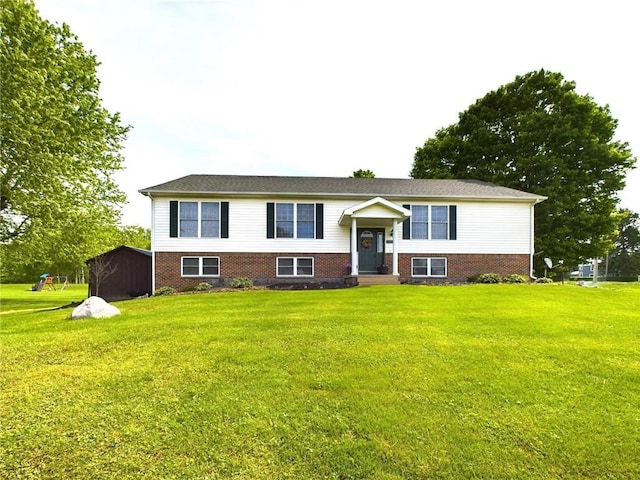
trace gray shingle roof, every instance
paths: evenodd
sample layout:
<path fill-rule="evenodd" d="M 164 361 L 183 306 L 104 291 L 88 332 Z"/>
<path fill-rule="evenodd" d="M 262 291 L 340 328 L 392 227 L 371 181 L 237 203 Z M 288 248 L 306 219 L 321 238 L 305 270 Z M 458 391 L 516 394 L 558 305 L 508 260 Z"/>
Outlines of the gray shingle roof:
<path fill-rule="evenodd" d="M 464 198 L 518 200 L 536 202 L 544 200 L 546 197 L 475 180 L 366 178 L 263 176 L 210 175 L 195 174 L 176 179 L 168 182 L 138 190 L 144 195 L 208 195 L 212 194 L 223 195 L 308 195 L 330 197 L 368 197 L 375 196 L 405 198 L 418 197 L 441 198 Z"/>

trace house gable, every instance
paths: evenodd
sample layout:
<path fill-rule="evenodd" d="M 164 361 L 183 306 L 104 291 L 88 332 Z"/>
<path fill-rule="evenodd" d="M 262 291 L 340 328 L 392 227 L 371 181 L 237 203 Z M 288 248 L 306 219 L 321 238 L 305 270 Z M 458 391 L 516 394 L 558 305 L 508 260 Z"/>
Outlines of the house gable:
<path fill-rule="evenodd" d="M 367 201 L 346 209 L 343 212 L 338 223 L 343 226 L 351 225 L 352 218 L 361 219 L 366 219 L 372 222 L 383 224 L 391 225 L 393 220 L 403 221 L 411 215 L 410 211 L 381 197 L 376 197 Z"/>

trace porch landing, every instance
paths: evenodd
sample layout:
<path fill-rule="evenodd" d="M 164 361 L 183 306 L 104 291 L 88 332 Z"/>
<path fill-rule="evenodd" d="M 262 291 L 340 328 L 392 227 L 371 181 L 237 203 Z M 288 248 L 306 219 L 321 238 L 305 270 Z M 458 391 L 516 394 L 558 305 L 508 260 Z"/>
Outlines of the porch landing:
<path fill-rule="evenodd" d="M 378 274 L 362 275 L 362 274 L 357 276 L 358 284 L 359 286 L 380 285 L 396 285 L 400 284 L 398 276 L 383 274 Z"/>

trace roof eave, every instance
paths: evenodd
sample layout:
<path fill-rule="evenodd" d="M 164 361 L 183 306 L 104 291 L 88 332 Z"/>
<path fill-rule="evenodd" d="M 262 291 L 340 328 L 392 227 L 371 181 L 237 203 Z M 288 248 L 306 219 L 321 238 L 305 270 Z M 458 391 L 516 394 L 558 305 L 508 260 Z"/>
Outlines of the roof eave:
<path fill-rule="evenodd" d="M 168 196 L 180 196 L 187 197 L 208 196 L 212 195 L 230 197 L 258 197 L 262 196 L 297 197 L 322 197 L 345 198 L 368 198 L 375 196 L 398 199 L 421 198 L 452 200 L 499 201 L 520 202 L 537 204 L 549 198 L 544 196 L 533 196 L 529 197 L 513 196 L 460 195 L 427 194 L 407 193 L 400 193 L 380 194 L 373 193 L 299 192 L 261 192 L 249 191 L 245 192 L 231 191 L 195 191 L 173 190 L 153 190 L 148 189 L 137 191 L 146 196 L 151 197 L 151 195 Z"/>

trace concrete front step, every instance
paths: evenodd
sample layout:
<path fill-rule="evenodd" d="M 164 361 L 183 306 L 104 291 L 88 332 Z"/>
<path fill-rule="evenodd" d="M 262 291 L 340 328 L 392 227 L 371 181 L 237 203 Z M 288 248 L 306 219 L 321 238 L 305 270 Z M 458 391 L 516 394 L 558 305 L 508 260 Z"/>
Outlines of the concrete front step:
<path fill-rule="evenodd" d="M 358 275 L 357 279 L 359 286 L 378 285 L 399 285 L 399 277 L 393 275 L 379 274 L 373 274 L 371 275 Z"/>

